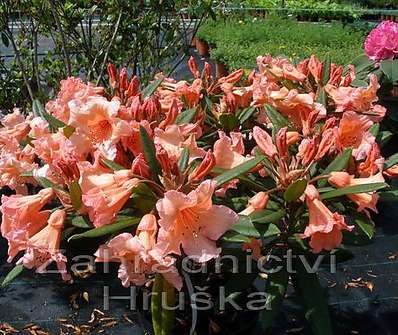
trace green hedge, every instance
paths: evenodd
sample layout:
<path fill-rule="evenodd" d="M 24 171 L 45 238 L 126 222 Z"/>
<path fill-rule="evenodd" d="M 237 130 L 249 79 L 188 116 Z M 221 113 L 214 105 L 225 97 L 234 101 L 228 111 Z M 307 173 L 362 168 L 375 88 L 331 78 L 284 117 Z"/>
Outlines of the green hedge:
<path fill-rule="evenodd" d="M 275 17 L 266 19 L 230 20 L 207 21 L 200 29 L 197 36 L 215 47 L 211 49 L 211 57 L 216 60 L 225 63 L 232 69 L 241 68 L 254 68 L 257 55 L 270 54 L 274 56 L 284 55 L 295 62 L 314 54 L 323 59 L 328 52 L 334 62 L 344 64 L 348 63 L 363 51 L 364 32 L 353 28 L 345 27 L 340 23 L 322 24 L 317 24 L 284 19 Z"/>

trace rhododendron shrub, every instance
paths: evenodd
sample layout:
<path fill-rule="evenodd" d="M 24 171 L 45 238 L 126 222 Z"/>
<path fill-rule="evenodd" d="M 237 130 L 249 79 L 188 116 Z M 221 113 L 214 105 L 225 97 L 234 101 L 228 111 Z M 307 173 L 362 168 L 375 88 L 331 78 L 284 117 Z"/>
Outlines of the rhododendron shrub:
<path fill-rule="evenodd" d="M 191 263 L 214 269 L 214 262 L 220 256 L 234 254 L 248 262 L 255 260 L 271 266 L 270 256 L 282 255 L 290 250 L 293 254 L 311 257 L 333 253 L 358 235 L 370 239 L 373 233 L 372 213 L 376 213 L 381 191 L 398 172 L 397 157 L 384 160 L 378 142 L 378 126 L 386 113 L 385 108 L 378 104 L 377 91 L 379 87 L 376 75 L 369 76 L 366 88 L 351 86 L 356 74 L 354 66 L 343 72 L 343 66 L 327 61 L 322 62 L 314 56 L 295 66 L 286 59 L 260 55 L 257 68 L 246 77 L 242 69 L 215 80 L 210 65 L 205 63 L 201 72 L 193 57 L 187 62 L 194 81 L 177 81 L 159 74 L 149 86 L 141 88 L 137 77 L 128 78 L 126 69 L 117 70 L 112 64 L 108 66 L 110 88 L 96 87 L 77 78 L 66 78 L 57 98 L 43 106 L 35 100 L 32 113 L 24 117 L 18 110 L 3 118 L 0 133 L 0 153 L 1 185 L 3 189 L 1 234 L 9 243 L 9 262 L 16 260 L 18 269 L 27 268 L 42 273 L 54 262 L 66 282 L 74 281 L 74 275 L 67 254 L 78 252 L 79 242 L 91 242 L 96 262 L 116 262 L 121 285 L 152 287 L 154 294 L 164 291 L 171 300 L 176 292 L 188 290 L 192 296 L 192 283 L 208 287 L 222 285 L 245 293 L 252 285 L 236 288 L 233 271 L 223 263 L 217 276 L 190 273 L 182 265 L 187 257 Z M 265 289 L 274 302 L 260 314 L 267 320 L 261 327 L 268 328 L 291 277 L 296 289 L 305 294 L 318 294 L 316 301 L 323 301 L 316 274 L 303 271 L 303 266 L 295 262 L 295 273 L 289 273 L 286 263 L 267 276 Z M 159 322 L 172 326 L 172 311 L 160 313 L 159 299 L 152 297 L 154 331 L 159 332 Z M 319 319 L 329 320 L 322 309 L 317 308 L 311 322 L 315 330 Z M 302 284 L 308 281 L 313 285 L 310 291 L 303 291 Z M 313 309 L 307 300 L 306 308 Z"/>

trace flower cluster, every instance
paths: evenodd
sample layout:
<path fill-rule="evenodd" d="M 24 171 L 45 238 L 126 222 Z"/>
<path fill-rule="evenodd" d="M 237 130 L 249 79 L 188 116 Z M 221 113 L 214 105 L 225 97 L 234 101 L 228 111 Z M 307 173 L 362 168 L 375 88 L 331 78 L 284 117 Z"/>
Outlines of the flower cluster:
<path fill-rule="evenodd" d="M 366 39 L 365 44 L 365 51 L 369 58 L 375 61 L 379 61 L 383 60 L 396 58 L 398 55 L 398 23 L 390 21 L 384 21 L 374 28 L 370 33 Z"/>
<path fill-rule="evenodd" d="M 378 198 L 377 190 L 384 187 L 383 167 L 384 161 L 377 143 L 374 128 L 387 111 L 377 103 L 378 82 L 375 76 L 369 77 L 369 87 L 350 87 L 356 71 L 352 66 L 344 73 L 342 66 L 318 60 L 314 55 L 295 67 L 286 59 L 265 56 L 257 58 L 258 68 L 246 76 L 242 69 L 222 78 L 213 79 L 211 66 L 206 63 L 201 70 L 192 57 L 188 64 L 194 78 L 193 82 L 179 81 L 159 75 L 150 85 L 142 90 L 137 77 L 130 78 L 126 69 L 117 70 L 112 64 L 108 66 L 110 89 L 105 89 L 72 77 L 62 81 L 60 91 L 56 99 L 47 103 L 44 110 L 36 100 L 33 113 L 24 117 L 18 109 L 3 118 L 0 133 L 0 185 L 7 188 L 9 195 L 3 195 L 1 202 L 2 221 L 0 234 L 9 241 L 9 262 L 22 253 L 17 263 L 41 273 L 51 262 L 55 262 L 66 280 L 70 280 L 66 258 L 60 248 L 69 248 L 68 240 L 62 234 L 67 226 L 72 239 L 113 234 L 106 244 L 99 246 L 95 255 L 98 262 L 120 262 L 118 275 L 123 285 L 142 285 L 157 272 L 178 289 L 182 287 L 178 258 L 186 256 L 199 263 L 205 263 L 217 257 L 222 250 L 220 242 L 228 231 L 239 232 L 242 249 L 252 249 L 254 259 L 262 256 L 264 244 L 263 240 L 241 228 L 240 218 L 277 211 L 282 213 L 277 221 L 279 245 L 288 244 L 292 236 L 299 238 L 315 253 L 339 247 L 343 238 L 343 231 L 351 232 L 355 228 L 349 220 L 350 213 L 361 212 L 370 219 L 369 211 L 375 211 Z M 247 200 L 246 209 L 234 207 L 228 200 L 236 195 Z M 385 174 L 391 177 L 398 173 L 398 166 L 393 166 Z M 353 186 L 365 187 L 363 191 L 351 191 Z M 75 224 L 80 218 L 86 225 Z"/>

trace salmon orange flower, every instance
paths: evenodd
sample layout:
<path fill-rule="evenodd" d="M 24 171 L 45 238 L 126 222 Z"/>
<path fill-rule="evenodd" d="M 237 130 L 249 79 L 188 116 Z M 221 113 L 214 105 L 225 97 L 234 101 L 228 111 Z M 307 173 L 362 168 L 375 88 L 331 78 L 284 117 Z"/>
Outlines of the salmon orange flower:
<path fill-rule="evenodd" d="M 53 262 L 56 262 L 58 270 L 64 280 L 67 281 L 71 279 L 71 276 L 67 273 L 66 266 L 67 258 L 61 253 L 60 249 L 61 235 L 64 225 L 66 214 L 65 210 L 55 210 L 50 216 L 48 220 L 48 225 L 36 234 L 29 238 L 25 254 L 16 264 L 23 264 L 23 266 L 29 269 L 35 268 L 37 273 L 44 273 L 48 265 Z"/>
<path fill-rule="evenodd" d="M 50 211 L 40 211 L 51 199 L 54 195 L 54 191 L 50 188 L 47 188 L 40 191 L 36 195 L 22 196 L 23 195 L 2 196 L 1 203 L 2 201 L 1 209 L 2 215 L 1 232 L 2 236 L 8 240 L 9 247 L 8 252 L 9 257 L 8 261 L 10 261 L 16 256 L 18 252 L 25 249 L 28 239 L 41 230 L 45 225 L 50 214 Z"/>
<path fill-rule="evenodd" d="M 171 253 L 181 255 L 181 246 L 186 255 L 199 262 L 205 262 L 219 255 L 220 249 L 216 247 L 216 242 L 238 219 L 238 215 L 226 206 L 212 204 L 212 197 L 216 185 L 215 181 L 207 180 L 199 184 L 198 188 L 186 194 L 174 190 L 166 192 L 163 199 L 159 200 L 156 206 L 160 217 L 159 224 L 161 228 L 159 232 L 157 249 L 163 254 L 167 254 Z"/>
<path fill-rule="evenodd" d="M 324 250 L 329 251 L 339 246 L 342 241 L 342 230 L 346 230 L 350 231 L 355 227 L 346 225 L 344 216 L 340 215 L 341 214 L 331 212 L 320 199 L 319 193 L 313 185 L 308 185 L 305 191 L 305 198 L 309 213 L 309 222 L 302 236 L 304 238 L 311 238 L 310 243 L 309 243 L 314 253 L 318 253 Z"/>
<path fill-rule="evenodd" d="M 385 181 L 383 176 L 381 172 L 377 173 L 378 174 L 365 178 L 354 178 L 354 176 L 350 175 L 346 172 L 332 172 L 330 177 L 328 180 L 330 184 L 338 188 L 341 188 L 351 186 L 367 184 L 376 183 L 382 183 Z M 358 205 L 358 211 L 362 211 L 367 208 L 377 212 L 376 206 L 379 196 L 376 192 L 368 192 L 366 193 L 347 194 L 347 197 Z"/>

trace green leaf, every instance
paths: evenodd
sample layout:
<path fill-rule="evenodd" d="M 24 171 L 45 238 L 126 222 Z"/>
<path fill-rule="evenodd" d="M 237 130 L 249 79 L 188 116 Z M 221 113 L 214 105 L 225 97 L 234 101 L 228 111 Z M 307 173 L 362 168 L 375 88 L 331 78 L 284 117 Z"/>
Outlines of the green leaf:
<path fill-rule="evenodd" d="M 265 308 L 260 313 L 259 319 L 261 327 L 262 332 L 268 331 L 272 327 L 274 319 L 278 314 L 284 298 L 286 291 L 288 283 L 289 276 L 285 267 L 279 271 L 274 272 L 269 274 L 267 280 L 266 278 L 265 292 L 267 296 Z"/>
<path fill-rule="evenodd" d="M 188 109 L 178 115 L 175 122 L 178 125 L 189 123 L 193 120 L 196 115 L 197 109 L 197 107 L 192 107 L 194 108 Z"/>
<path fill-rule="evenodd" d="M 383 147 L 393 138 L 394 134 L 390 131 L 380 131 L 378 134 L 377 139 L 378 144 L 379 142 L 380 147 Z"/>
<path fill-rule="evenodd" d="M 247 120 L 249 120 L 251 116 L 255 113 L 256 109 L 255 107 L 248 107 L 241 112 L 238 117 L 240 124 L 244 124 Z"/>
<path fill-rule="evenodd" d="M 289 130 L 293 130 L 288 119 L 283 116 L 272 106 L 268 104 L 265 105 L 266 113 L 272 124 L 274 128 L 273 127 L 273 132 L 276 133 L 280 129 L 284 127 L 289 127 Z"/>
<path fill-rule="evenodd" d="M 298 297 L 302 303 L 306 311 L 305 316 L 311 326 L 314 335 L 333 335 L 329 312 L 327 302 L 324 295 L 324 291 L 320 285 L 318 277 L 316 273 L 309 273 L 303 265 L 300 259 L 295 258 L 294 261 L 296 273 L 291 274 L 295 291 Z"/>
<path fill-rule="evenodd" d="M 354 87 L 367 87 L 368 85 L 368 84 L 365 80 L 361 80 L 356 78 L 356 79 L 353 80 L 350 85 Z"/>
<path fill-rule="evenodd" d="M 151 306 L 152 322 L 155 335 L 171 335 L 174 327 L 175 314 L 175 310 L 170 307 L 175 307 L 176 301 L 176 295 L 174 287 L 163 278 L 161 274 L 156 274 L 154 284 L 152 289 L 151 302 Z M 163 308 L 163 306 L 168 306 L 169 308 Z"/>
<path fill-rule="evenodd" d="M 241 175 L 246 173 L 251 170 L 264 160 L 265 156 L 260 155 L 255 158 L 241 164 L 230 170 L 224 172 L 218 176 L 213 179 L 217 181 L 216 187 L 219 187 L 233 179 L 237 178 Z"/>
<path fill-rule="evenodd" d="M 375 231 L 375 229 L 374 225 L 370 219 L 365 215 L 360 213 L 354 213 L 354 219 L 355 223 L 362 231 L 367 236 L 369 240 L 373 239 Z"/>
<path fill-rule="evenodd" d="M 394 82 L 398 81 L 398 60 L 384 60 L 380 62 L 380 67 L 383 72 L 387 77 L 388 79 L 394 83 Z"/>
<path fill-rule="evenodd" d="M 374 68 L 374 64 L 375 62 L 370 60 L 368 56 L 365 54 L 361 54 L 349 63 L 355 66 L 356 73 L 363 72 L 368 72 L 368 70 L 370 70 Z"/>
<path fill-rule="evenodd" d="M 1 288 L 5 288 L 7 286 L 18 276 L 23 272 L 24 268 L 24 266 L 22 265 L 16 265 L 7 275 L 1 284 Z"/>
<path fill-rule="evenodd" d="M 393 189 L 391 190 L 379 193 L 379 201 L 390 202 L 397 202 L 398 200 L 398 189 Z"/>
<path fill-rule="evenodd" d="M 69 186 L 69 192 L 72 204 L 75 209 L 78 210 L 81 208 L 82 204 L 82 191 L 78 181 L 73 181 Z"/>
<path fill-rule="evenodd" d="M 234 231 L 227 231 L 222 238 L 222 239 L 224 242 L 233 243 L 240 243 L 249 242 L 250 240 L 250 238 L 249 237 L 238 233 Z"/>
<path fill-rule="evenodd" d="M 378 135 L 380 128 L 380 124 L 378 123 L 374 123 L 376 124 L 373 124 L 369 130 L 369 131 L 372 135 L 376 137 Z"/>
<path fill-rule="evenodd" d="M 141 92 L 143 97 L 146 98 L 150 97 L 156 90 L 161 84 L 163 82 L 164 78 L 161 78 L 154 81 L 145 87 Z"/>
<path fill-rule="evenodd" d="M 63 128 L 68 126 L 67 125 L 53 116 L 47 113 L 41 103 L 37 98 L 33 102 L 32 106 L 34 115 L 40 117 L 44 119 L 48 122 L 49 126 L 51 132 L 57 132 L 59 128 Z"/>
<path fill-rule="evenodd" d="M 334 190 L 329 192 L 323 193 L 320 196 L 322 200 L 333 198 L 341 196 L 350 194 L 363 193 L 372 192 L 388 187 L 389 185 L 385 183 L 368 183 L 370 184 L 366 184 L 350 186 Z"/>
<path fill-rule="evenodd" d="M 145 159 L 148 164 L 152 174 L 155 179 L 155 180 L 159 182 L 159 177 L 162 173 L 162 171 L 159 163 L 156 157 L 156 151 L 155 146 L 153 141 L 149 136 L 146 130 L 143 126 L 140 126 L 140 136 L 143 147 L 144 155 Z"/>
<path fill-rule="evenodd" d="M 260 236 L 259 232 L 258 231 L 253 224 L 249 216 L 243 215 L 239 215 L 239 219 L 237 223 L 234 224 L 230 229 L 242 235 L 246 236 L 259 238 Z"/>
<path fill-rule="evenodd" d="M 336 157 L 325 169 L 322 173 L 323 175 L 327 175 L 332 172 L 336 171 L 340 171 L 346 168 L 347 165 L 352 155 L 352 150 L 353 149 L 349 148 L 344 150 L 342 154 Z M 318 185 L 319 187 L 323 187 L 327 184 L 327 180 L 323 179 L 318 181 Z"/>
<path fill-rule="evenodd" d="M 61 186 L 54 183 L 48 179 L 44 177 L 34 177 L 38 184 L 44 188 L 52 188 L 55 190 L 64 191 L 64 190 Z"/>
<path fill-rule="evenodd" d="M 265 210 L 257 212 L 256 212 L 250 215 L 251 219 L 253 223 L 263 224 L 274 223 L 278 223 L 281 218 L 285 216 L 286 212 L 284 209 L 281 209 L 277 211 Z"/>
<path fill-rule="evenodd" d="M 111 160 L 105 158 L 101 158 L 102 161 L 104 165 L 114 171 L 125 170 L 126 168 L 116 163 Z"/>
<path fill-rule="evenodd" d="M 297 201 L 295 200 L 299 199 L 304 192 L 307 186 L 307 180 L 303 178 L 297 180 L 288 186 L 288 187 L 284 193 L 284 197 L 285 201 L 290 202 Z"/>
<path fill-rule="evenodd" d="M 71 222 L 74 227 L 82 228 L 87 229 L 93 228 L 93 225 L 84 217 L 79 215 L 72 218 Z"/>
<path fill-rule="evenodd" d="M 329 53 L 327 53 L 325 59 L 323 63 L 322 74 L 322 85 L 325 86 L 328 82 L 330 78 L 331 59 L 331 58 Z"/>
<path fill-rule="evenodd" d="M 397 164 L 398 164 L 398 153 L 395 153 L 395 154 L 391 156 L 387 159 L 385 160 L 384 165 L 384 169 L 387 169 Z"/>
<path fill-rule="evenodd" d="M 317 97 L 317 102 L 320 103 L 325 106 L 327 105 L 327 99 L 326 95 L 325 90 L 323 87 L 319 87 Z"/>
<path fill-rule="evenodd" d="M 80 234 L 76 234 L 70 237 L 68 241 L 84 238 L 95 238 L 115 233 L 127 228 L 134 226 L 138 224 L 141 218 L 130 217 L 132 218 L 119 219 L 114 223 L 103 226 L 89 230 Z"/>
<path fill-rule="evenodd" d="M 183 150 L 178 162 L 178 167 L 180 172 L 183 172 L 187 168 L 189 160 L 190 152 L 188 147 L 185 147 Z"/>
<path fill-rule="evenodd" d="M 229 113 L 224 113 L 219 116 L 219 121 L 225 131 L 229 132 L 235 129 L 239 126 L 239 121 L 237 117 L 233 114 Z"/>

